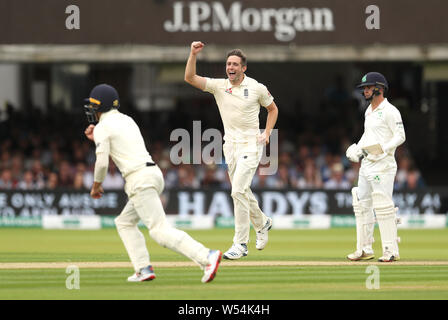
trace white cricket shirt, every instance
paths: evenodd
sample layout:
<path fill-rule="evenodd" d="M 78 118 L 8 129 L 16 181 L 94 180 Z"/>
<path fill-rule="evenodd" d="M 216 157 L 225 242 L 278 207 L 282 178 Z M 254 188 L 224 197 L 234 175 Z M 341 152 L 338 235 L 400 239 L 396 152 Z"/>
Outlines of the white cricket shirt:
<path fill-rule="evenodd" d="M 259 127 L 259 118 L 260 106 L 266 107 L 270 105 L 274 99 L 264 85 L 245 75 L 240 85 L 234 87 L 228 79 L 218 79 L 206 78 L 206 84 L 205 91 L 213 94 L 219 109 L 223 124 L 225 133 L 224 140 L 231 142 L 247 142 L 251 141 L 255 142 L 257 136 L 260 132 Z"/>
<path fill-rule="evenodd" d="M 379 143 L 383 148 L 384 153 L 379 155 L 370 155 L 362 160 L 360 174 L 366 174 L 374 172 L 387 172 L 394 173 L 397 167 L 394 155 L 396 148 L 405 141 L 405 133 L 401 115 L 398 109 L 394 106 L 385 98 L 382 102 L 373 112 L 370 104 L 365 113 L 364 132 L 358 144 L 361 148 L 373 145 Z"/>
<path fill-rule="evenodd" d="M 146 148 L 145 143 L 139 128 L 133 119 L 115 109 L 111 110 L 102 114 L 98 124 L 94 127 L 94 140 L 96 147 L 96 155 L 103 152 L 108 153 L 125 179 L 128 174 L 129 174 L 141 168 L 145 167 L 147 162 L 153 162 L 151 157 Z"/>

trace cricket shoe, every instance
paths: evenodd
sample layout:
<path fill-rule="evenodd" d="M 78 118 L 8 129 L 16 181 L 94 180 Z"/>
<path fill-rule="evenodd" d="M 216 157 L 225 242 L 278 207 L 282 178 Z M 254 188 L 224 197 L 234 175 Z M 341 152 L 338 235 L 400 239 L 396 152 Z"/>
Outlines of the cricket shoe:
<path fill-rule="evenodd" d="M 150 264 L 149 266 L 143 268 L 138 272 L 134 273 L 132 276 L 128 277 L 128 282 L 137 282 L 148 281 L 152 280 L 156 278 L 153 268 Z"/>
<path fill-rule="evenodd" d="M 268 241 L 268 232 L 272 227 L 272 218 L 270 218 L 268 217 L 267 221 L 263 228 L 259 231 L 256 234 L 256 249 L 260 250 L 264 249 Z"/>
<path fill-rule="evenodd" d="M 226 259 L 234 260 L 239 259 L 244 256 L 247 256 L 248 252 L 247 245 L 245 244 L 236 244 L 234 243 L 230 249 L 223 254 L 223 258 Z"/>
<path fill-rule="evenodd" d="M 394 254 L 388 251 L 384 252 L 383 256 L 382 256 L 377 260 L 380 262 L 391 262 L 400 260 L 400 257 L 396 254 Z"/>
<path fill-rule="evenodd" d="M 222 252 L 218 250 L 210 250 L 210 252 L 208 256 L 209 264 L 205 267 L 204 272 L 204 274 L 202 278 L 202 283 L 206 283 L 211 281 L 214 279 L 222 257 Z"/>
<path fill-rule="evenodd" d="M 352 261 L 361 261 L 374 259 L 375 257 L 373 253 L 367 253 L 363 250 L 359 251 L 355 251 L 354 253 L 347 255 L 347 259 L 351 260 Z"/>

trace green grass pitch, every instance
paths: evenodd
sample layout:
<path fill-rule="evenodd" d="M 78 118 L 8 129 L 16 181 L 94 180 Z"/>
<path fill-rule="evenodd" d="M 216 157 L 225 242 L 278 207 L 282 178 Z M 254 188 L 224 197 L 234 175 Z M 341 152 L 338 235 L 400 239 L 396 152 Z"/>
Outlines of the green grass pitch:
<path fill-rule="evenodd" d="M 355 230 L 351 228 L 320 230 L 271 230 L 269 245 L 262 251 L 256 251 L 252 229 L 248 256 L 236 262 L 223 261 L 214 282 L 206 284 L 200 282 L 202 272 L 198 267 L 166 266 L 167 262 L 188 262 L 188 259 L 156 244 L 143 229 L 157 277 L 154 281 L 139 283 L 127 283 L 126 278 L 133 273 L 132 267 L 86 268 L 80 267 L 80 288 L 69 290 L 66 286 L 68 275 L 65 268 L 8 268 L 5 264 L 24 263 L 63 262 L 67 263 L 86 262 L 130 262 L 115 229 L 90 231 L 62 230 L 19 229 L 0 229 L 0 299 L 114 299 L 183 300 L 264 300 L 340 299 L 448 299 L 448 229 L 424 230 L 398 230 L 402 240 L 400 246 L 401 262 L 407 264 L 374 264 L 378 269 L 379 289 L 368 289 L 366 282 L 371 274 L 366 272 L 369 262 L 357 262 L 347 263 L 345 256 L 355 249 Z M 200 231 L 186 231 L 192 236 L 208 247 L 224 251 L 231 245 L 233 229 L 215 229 Z M 374 247 L 377 258 L 381 253 L 381 245 L 378 229 L 376 229 Z M 322 262 L 322 265 L 275 265 L 281 262 L 301 262 Z M 163 262 L 165 266 L 155 267 Z"/>

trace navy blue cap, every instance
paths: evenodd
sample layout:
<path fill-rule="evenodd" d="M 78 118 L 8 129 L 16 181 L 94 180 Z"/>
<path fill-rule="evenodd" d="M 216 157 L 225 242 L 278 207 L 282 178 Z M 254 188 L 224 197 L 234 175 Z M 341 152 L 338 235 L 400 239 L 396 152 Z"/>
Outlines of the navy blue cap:
<path fill-rule="evenodd" d="M 89 98 L 86 99 L 86 102 L 90 103 L 90 104 L 98 106 L 97 111 L 101 112 L 105 112 L 113 108 L 119 108 L 120 105 L 118 93 L 115 88 L 107 84 L 101 84 L 94 87 L 90 93 Z"/>

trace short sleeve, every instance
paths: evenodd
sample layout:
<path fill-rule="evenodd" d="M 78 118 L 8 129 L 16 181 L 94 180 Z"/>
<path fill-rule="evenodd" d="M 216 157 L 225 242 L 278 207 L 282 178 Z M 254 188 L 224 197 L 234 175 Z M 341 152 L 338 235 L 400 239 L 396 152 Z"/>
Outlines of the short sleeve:
<path fill-rule="evenodd" d="M 259 98 L 259 102 L 261 106 L 266 107 L 270 105 L 274 100 L 274 99 L 268 90 L 266 86 L 262 84 L 258 84 Z"/>
<path fill-rule="evenodd" d="M 218 84 L 219 79 L 207 78 L 206 76 L 206 83 L 204 91 L 207 92 L 214 94 L 216 91 Z"/>

